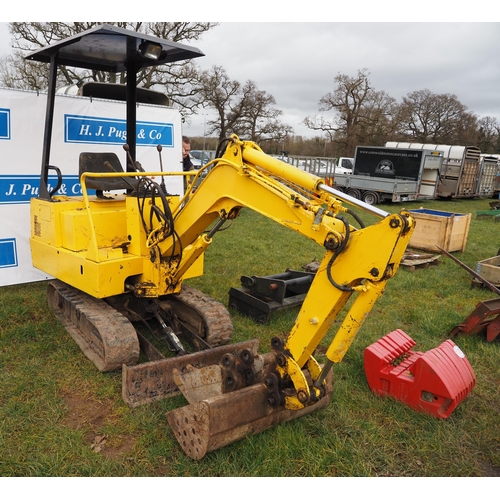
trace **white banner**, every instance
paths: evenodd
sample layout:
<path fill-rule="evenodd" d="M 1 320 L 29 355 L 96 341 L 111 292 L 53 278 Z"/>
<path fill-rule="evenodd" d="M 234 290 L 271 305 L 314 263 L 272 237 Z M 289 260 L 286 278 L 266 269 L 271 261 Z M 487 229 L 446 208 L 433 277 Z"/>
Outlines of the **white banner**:
<path fill-rule="evenodd" d="M 47 94 L 0 88 L 0 286 L 39 281 L 52 278 L 32 267 L 29 244 L 30 230 L 29 200 L 38 195 L 41 166 Z M 63 182 L 58 193 L 70 196 L 82 194 L 77 172 L 80 152 L 116 152 L 125 170 L 126 154 L 122 147 L 126 142 L 126 107 L 124 102 L 111 101 L 59 94 L 56 98 L 50 158 L 50 164 L 61 169 Z M 140 104 L 137 109 L 137 139 L 136 158 L 147 172 L 160 171 L 160 160 L 157 145 L 162 145 L 162 157 L 163 171 L 182 172 L 182 138 L 180 113 L 173 108 Z M 183 194 L 182 176 L 166 177 L 168 194 Z M 49 175 L 49 190 L 57 184 L 55 176 Z"/>

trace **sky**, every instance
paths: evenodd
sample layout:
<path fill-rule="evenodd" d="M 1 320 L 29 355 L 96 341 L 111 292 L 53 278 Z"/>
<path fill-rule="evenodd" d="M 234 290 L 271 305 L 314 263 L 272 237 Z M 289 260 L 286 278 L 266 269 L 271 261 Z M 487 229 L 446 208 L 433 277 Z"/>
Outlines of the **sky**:
<path fill-rule="evenodd" d="M 275 97 L 276 107 L 282 111 L 281 120 L 292 127 L 295 135 L 314 138 L 319 132 L 311 131 L 301 123 L 307 116 L 322 114 L 329 119 L 333 118 L 333 113 L 320 113 L 318 103 L 321 97 L 335 88 L 334 77 L 341 73 L 355 78 L 359 70 L 367 68 L 370 81 L 375 90 L 384 91 L 399 102 L 410 92 L 427 89 L 436 94 L 454 94 L 463 105 L 480 117 L 491 116 L 500 119 L 500 19 L 485 22 L 474 18 L 474 10 L 468 7 L 468 15 L 446 15 L 446 11 L 439 11 L 430 4 L 426 12 L 425 3 L 419 3 L 420 14 L 402 16 L 407 19 L 415 19 L 420 22 L 404 22 L 396 19 L 386 23 L 376 19 L 391 19 L 390 15 L 371 15 L 367 9 L 357 16 L 362 22 L 340 21 L 319 22 L 303 16 L 303 21 L 289 20 L 284 16 L 285 21 L 223 21 L 192 44 L 203 51 L 206 56 L 196 59 L 197 64 L 206 70 L 218 64 L 225 69 L 229 77 L 242 83 L 253 80 L 259 88 Z M 210 110 L 206 109 L 185 123 L 183 133 L 192 136 L 203 136 Z M 0 56 L 10 52 L 9 37 L 6 23 L 0 23 Z M 213 11 L 204 19 L 213 19 Z M 448 18 L 453 22 L 439 22 Z M 482 0 L 474 4 L 479 7 Z M 246 19 L 242 14 L 238 19 Z"/>
<path fill-rule="evenodd" d="M 494 116 L 500 121 L 500 23 L 421 23 L 383 22 L 365 23 L 332 22 L 252 23 L 224 22 L 204 35 L 196 46 L 207 55 L 196 61 L 206 70 L 217 64 L 223 66 L 230 77 L 242 83 L 252 79 L 259 88 L 274 96 L 277 108 L 283 110 L 282 121 L 292 126 L 296 135 L 313 136 L 318 135 L 301 124 L 305 117 L 320 114 L 318 103 L 321 97 L 335 88 L 334 78 L 340 73 L 355 77 L 360 69 L 367 68 L 374 90 L 384 91 L 399 102 L 410 92 L 427 89 L 436 94 L 454 94 L 463 105 L 479 116 Z M 202 134 L 204 117 L 198 117 L 189 128 L 195 136 Z M 325 117 L 333 118 L 331 113 L 324 113 Z"/>

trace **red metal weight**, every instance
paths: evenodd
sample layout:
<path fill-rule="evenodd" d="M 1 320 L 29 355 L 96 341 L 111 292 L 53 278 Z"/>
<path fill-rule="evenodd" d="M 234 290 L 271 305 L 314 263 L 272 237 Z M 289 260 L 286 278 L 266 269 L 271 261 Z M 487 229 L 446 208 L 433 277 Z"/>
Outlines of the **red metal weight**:
<path fill-rule="evenodd" d="M 448 418 L 455 409 L 467 396 L 475 386 L 476 378 L 473 370 L 465 355 L 453 341 L 447 340 L 437 347 L 425 353 L 410 350 L 417 344 L 403 331 L 398 329 L 390 333 L 365 349 L 364 354 L 364 365 L 367 381 L 372 392 L 378 395 L 392 397 L 399 400 L 417 411 L 424 412 L 441 419 Z"/>

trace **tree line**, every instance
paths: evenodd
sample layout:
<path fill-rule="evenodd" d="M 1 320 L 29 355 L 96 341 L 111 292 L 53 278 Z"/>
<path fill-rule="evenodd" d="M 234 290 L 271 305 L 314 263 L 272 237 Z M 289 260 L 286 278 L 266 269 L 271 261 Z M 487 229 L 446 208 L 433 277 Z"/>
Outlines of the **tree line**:
<path fill-rule="evenodd" d="M 252 79 L 242 83 L 230 78 L 223 66 L 214 66 L 208 70 L 201 70 L 193 60 L 143 69 L 137 76 L 137 85 L 165 92 L 187 121 L 194 114 L 210 110 L 213 117 L 206 122 L 206 136 L 219 141 L 234 133 L 244 139 L 255 141 L 268 153 L 283 153 L 316 156 L 353 156 L 357 145 L 382 145 L 389 141 L 478 146 L 483 153 L 495 154 L 500 152 L 500 124 L 494 116 L 480 118 L 459 101 L 455 94 L 436 94 L 427 89 L 410 92 L 399 102 L 384 91 L 376 90 L 371 83 L 368 68 L 359 69 L 354 77 L 340 73 L 334 78 L 332 90 L 318 99 L 318 113 L 304 118 L 303 125 L 319 134 L 311 139 L 295 135 L 292 127 L 282 121 L 283 112 L 277 108 L 274 96 L 260 89 Z M 9 23 L 13 53 L 0 59 L 0 84 L 6 87 L 43 91 L 48 87 L 48 65 L 24 60 L 29 52 L 82 32 L 100 23 L 24 23 Z M 217 27 L 218 23 L 131 23 L 109 23 L 177 42 L 195 42 L 205 33 Z M 64 68 L 59 77 L 58 86 L 80 85 L 86 81 L 125 83 L 126 74 L 109 75 L 104 72 Z M 193 138 L 194 147 L 201 147 L 201 139 Z"/>
<path fill-rule="evenodd" d="M 329 120 L 320 115 L 306 117 L 303 123 L 313 130 L 322 131 L 343 153 L 352 156 L 357 145 L 382 145 L 389 141 L 455 145 L 470 145 L 479 147 L 482 152 L 493 154 L 500 152 L 500 124 L 494 116 L 480 118 L 459 101 L 455 94 L 436 94 L 427 89 L 410 92 L 399 103 L 385 92 L 375 90 L 370 82 L 368 69 L 361 69 L 354 77 L 339 73 L 334 79 L 335 83 L 334 89 L 319 99 L 319 110 L 323 112 L 333 111 L 333 118 Z"/>

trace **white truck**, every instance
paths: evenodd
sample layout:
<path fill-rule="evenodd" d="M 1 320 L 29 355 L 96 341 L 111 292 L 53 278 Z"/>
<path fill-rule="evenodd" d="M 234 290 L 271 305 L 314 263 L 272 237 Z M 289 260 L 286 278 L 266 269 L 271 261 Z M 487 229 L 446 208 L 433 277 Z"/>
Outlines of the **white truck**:
<path fill-rule="evenodd" d="M 331 173 L 333 174 L 337 173 L 338 174 L 351 174 L 353 173 L 354 165 L 354 158 L 344 157 L 340 157 L 336 159 L 336 164 L 333 172 Z"/>
<path fill-rule="evenodd" d="M 370 205 L 388 201 L 393 202 L 411 201 L 434 198 L 437 181 L 443 157 L 441 152 L 422 150 L 418 151 L 384 147 L 358 146 L 356 149 L 352 174 L 335 174 L 326 182 L 339 190 Z"/>
<path fill-rule="evenodd" d="M 0 88 L 0 149 L 2 161 L 0 167 L 0 286 L 38 281 L 52 278 L 33 267 L 29 245 L 30 229 L 30 198 L 38 196 L 43 140 L 43 127 L 47 98 L 45 93 Z M 96 97 L 99 92 L 98 85 L 93 84 L 92 97 L 61 94 L 56 95 L 51 161 L 53 167 L 64 166 L 65 175 L 57 193 L 68 195 L 81 195 L 78 160 L 79 153 L 89 151 L 115 152 L 122 160 L 124 166 L 128 160 L 123 147 L 126 141 L 125 116 L 125 102 L 112 99 L 119 96 L 109 95 L 105 98 Z M 164 170 L 182 171 L 181 118 L 179 111 L 167 105 L 151 104 L 151 96 L 159 93 L 147 93 L 137 108 L 137 159 L 147 171 L 160 171 L 160 154 Z M 176 176 L 166 183 L 169 193 L 182 194 L 183 190 L 182 180 Z M 53 175 L 49 175 L 48 190 L 56 188 L 55 170 Z M 116 86 L 117 95 L 124 90 L 122 86 Z M 159 145 L 162 149 L 161 154 L 157 149 Z M 139 100 L 143 92 L 138 92 Z"/>
<path fill-rule="evenodd" d="M 398 142 L 387 142 L 385 147 L 408 149 L 439 151 L 443 156 L 443 162 L 439 174 L 439 180 L 436 190 L 436 197 L 441 198 L 472 198 L 478 195 L 481 165 L 480 156 L 480 149 L 474 146 L 464 146 Z"/>

